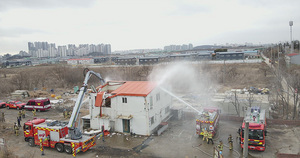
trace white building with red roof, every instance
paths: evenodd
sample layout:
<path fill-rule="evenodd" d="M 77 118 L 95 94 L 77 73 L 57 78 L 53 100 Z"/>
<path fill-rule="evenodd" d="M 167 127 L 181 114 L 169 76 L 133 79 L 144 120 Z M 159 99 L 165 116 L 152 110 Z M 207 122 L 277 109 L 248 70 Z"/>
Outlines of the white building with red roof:
<path fill-rule="evenodd" d="M 291 54 L 286 54 L 286 59 L 285 57 L 286 62 L 288 65 L 293 64 L 295 64 L 300 65 L 300 55 L 297 53 L 289 53 Z"/>
<path fill-rule="evenodd" d="M 170 116 L 170 110 L 172 102 L 172 97 L 168 94 L 159 88 L 157 84 L 153 82 L 147 81 L 126 81 L 122 82 L 108 82 L 104 85 L 97 88 L 97 90 L 102 89 L 97 93 L 90 93 L 90 115 L 83 117 L 84 122 L 84 126 L 90 125 L 90 128 L 95 129 L 101 129 L 102 126 L 104 126 L 105 130 L 111 130 L 116 132 L 127 133 L 134 133 L 140 135 L 150 135 L 156 131 L 161 123 L 166 121 Z"/>
<path fill-rule="evenodd" d="M 90 58 L 79 58 L 77 59 L 69 59 L 67 60 L 67 64 L 74 65 L 83 65 L 94 64 L 94 59 Z"/>

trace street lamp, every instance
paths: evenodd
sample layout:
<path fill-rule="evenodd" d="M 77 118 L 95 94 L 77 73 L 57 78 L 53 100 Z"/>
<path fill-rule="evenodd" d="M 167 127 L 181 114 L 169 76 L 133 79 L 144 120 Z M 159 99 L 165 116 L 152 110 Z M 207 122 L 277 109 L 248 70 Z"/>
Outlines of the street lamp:
<path fill-rule="evenodd" d="M 289 21 L 290 31 L 290 35 L 291 49 L 291 53 L 293 53 L 293 49 L 292 36 L 292 31 L 293 21 Z"/>

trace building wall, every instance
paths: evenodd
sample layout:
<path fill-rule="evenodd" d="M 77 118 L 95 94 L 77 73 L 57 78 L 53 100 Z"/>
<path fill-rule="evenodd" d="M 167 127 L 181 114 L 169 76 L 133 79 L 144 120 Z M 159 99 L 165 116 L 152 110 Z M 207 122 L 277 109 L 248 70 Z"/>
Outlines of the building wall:
<path fill-rule="evenodd" d="M 168 94 L 160 89 L 161 88 L 155 88 L 147 97 L 147 102 L 149 109 L 149 126 L 150 134 L 152 134 L 156 129 L 159 124 L 167 118 L 170 114 L 170 110 L 172 102 L 172 97 Z M 153 108 L 151 108 L 151 98 L 152 96 L 153 104 Z M 151 118 L 154 117 L 154 123 L 151 123 Z M 165 109 L 168 107 L 169 111 Z M 159 94 L 159 98 L 158 96 Z"/>
<path fill-rule="evenodd" d="M 67 60 L 67 64 L 75 65 L 80 64 L 94 64 L 94 59 L 85 60 L 81 60 L 79 59 L 77 60 Z"/>
<path fill-rule="evenodd" d="M 300 55 L 294 55 L 296 56 L 291 56 L 290 59 L 291 64 L 295 64 L 300 65 Z"/>
<path fill-rule="evenodd" d="M 159 124 L 170 115 L 170 110 L 166 110 L 166 107 L 170 107 L 167 109 L 170 109 L 172 99 L 171 96 L 157 88 L 156 87 L 147 97 L 139 96 L 118 96 L 111 98 L 111 107 L 102 107 L 102 113 L 110 118 L 100 118 L 100 107 L 95 107 L 95 94 L 91 94 L 91 98 L 90 104 L 94 106 L 90 106 L 90 114 L 91 118 L 90 123 L 92 129 L 101 129 L 101 126 L 104 125 L 106 129 L 111 128 L 115 130 L 113 131 L 119 132 L 123 132 L 123 118 L 118 118 L 119 115 L 126 116 L 133 116 L 130 120 L 130 132 L 140 135 L 149 135 L 153 133 L 156 129 Z M 123 98 L 127 98 L 127 103 L 123 103 Z"/>

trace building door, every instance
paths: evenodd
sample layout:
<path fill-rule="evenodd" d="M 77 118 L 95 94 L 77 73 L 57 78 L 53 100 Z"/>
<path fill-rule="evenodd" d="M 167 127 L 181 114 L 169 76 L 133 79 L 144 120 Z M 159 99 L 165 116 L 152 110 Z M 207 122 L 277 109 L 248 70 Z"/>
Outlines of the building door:
<path fill-rule="evenodd" d="M 123 119 L 123 132 L 129 133 L 130 131 L 130 120 L 126 119 Z"/>

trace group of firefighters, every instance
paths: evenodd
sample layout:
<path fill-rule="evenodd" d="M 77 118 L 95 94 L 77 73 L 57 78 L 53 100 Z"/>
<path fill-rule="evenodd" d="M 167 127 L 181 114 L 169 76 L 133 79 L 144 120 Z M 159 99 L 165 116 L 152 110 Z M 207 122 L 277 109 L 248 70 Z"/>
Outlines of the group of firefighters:
<path fill-rule="evenodd" d="M 64 118 L 70 118 L 71 114 L 71 111 L 68 111 L 65 109 L 64 108 L 63 113 Z"/>
<path fill-rule="evenodd" d="M 14 128 L 13 126 L 14 132 L 16 135 L 17 137 L 19 134 L 19 130 L 21 126 L 21 121 L 23 117 L 24 119 L 26 115 L 25 115 L 26 113 L 24 109 L 18 111 L 17 122 L 14 122 Z M 71 114 L 71 111 L 66 111 L 68 110 L 64 109 L 63 114 L 64 118 L 69 118 Z M 5 122 L 5 114 L 6 113 L 2 112 L 1 117 L 1 122 Z M 36 115 L 36 109 L 33 109 L 32 113 L 34 118 Z"/>
<path fill-rule="evenodd" d="M 214 144 L 213 139 L 212 140 L 213 136 L 213 135 L 212 131 L 210 131 L 208 132 L 205 128 L 203 131 L 203 140 L 207 141 L 207 144 L 209 144 L 209 142 L 213 142 L 211 143 Z M 231 133 L 228 138 L 229 148 L 229 150 L 233 150 L 233 141 Z M 219 143 L 217 146 L 217 147 L 220 152 L 220 154 L 222 154 L 223 148 L 223 143 L 221 139 Z"/>
<path fill-rule="evenodd" d="M 17 122 L 14 122 L 14 127 L 13 125 L 14 132 L 16 135 L 17 137 L 19 134 L 19 129 L 21 126 L 21 122 L 22 118 L 24 119 L 26 115 L 25 115 L 26 113 L 24 109 L 18 111 Z M 6 113 L 2 112 L 1 117 L 1 122 L 5 122 L 5 114 Z M 32 112 L 34 117 L 35 115 L 36 117 L 36 110 L 35 108 Z M 5 128 L 4 125 L 3 128 Z"/>

